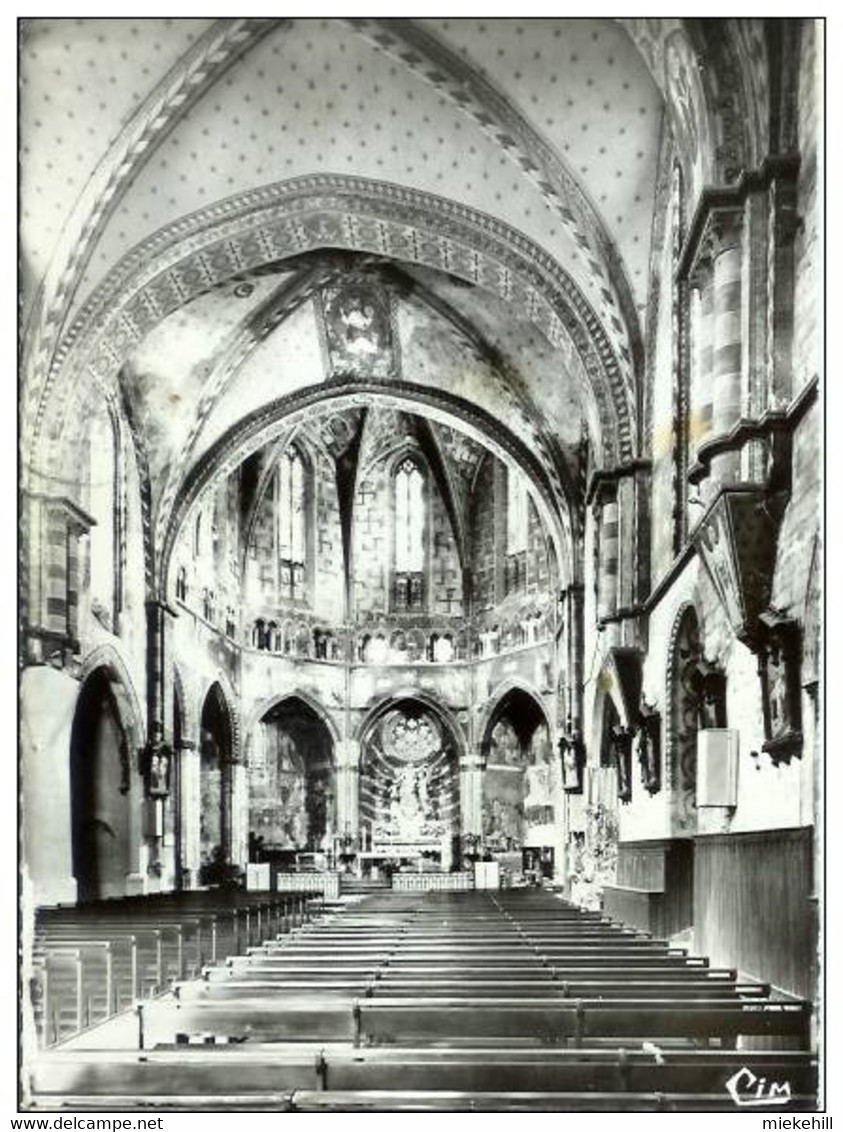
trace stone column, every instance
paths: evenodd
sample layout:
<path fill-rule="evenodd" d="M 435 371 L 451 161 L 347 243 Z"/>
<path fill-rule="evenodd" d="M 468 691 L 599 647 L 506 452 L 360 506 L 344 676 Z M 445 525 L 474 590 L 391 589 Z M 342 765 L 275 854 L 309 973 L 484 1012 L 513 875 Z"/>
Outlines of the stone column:
<path fill-rule="evenodd" d="M 619 508 L 616 490 L 604 494 L 598 498 L 595 508 L 595 519 L 597 526 L 598 556 L 597 562 L 598 578 L 597 615 L 599 619 L 613 616 L 618 610 L 619 539 Z"/>
<path fill-rule="evenodd" d="M 173 752 L 169 742 L 172 736 L 172 714 L 167 712 L 170 692 L 173 686 L 172 665 L 169 655 L 169 619 L 175 613 L 164 601 L 153 599 L 146 602 L 147 638 L 147 741 L 142 756 L 144 779 L 143 821 L 141 831 L 143 839 L 139 849 L 139 872 L 153 879 L 158 888 L 165 869 L 163 856 L 164 842 L 164 830 L 163 799 L 159 796 L 153 797 L 149 790 L 150 769 L 156 761 L 172 759 Z M 170 762 L 170 775 L 172 781 L 173 768 Z"/>
<path fill-rule="evenodd" d="M 244 762 L 232 762 L 229 769 L 230 773 L 230 828 L 229 861 L 232 865 L 244 866 L 248 860 L 248 780 L 247 767 Z"/>
<path fill-rule="evenodd" d="M 337 743 L 335 747 L 336 773 L 336 825 L 335 834 L 340 837 L 348 834 L 355 838 L 359 835 L 359 772 L 360 744 L 355 740 L 344 740 Z"/>
<path fill-rule="evenodd" d="M 742 386 L 742 211 L 738 209 L 719 210 L 712 214 L 709 231 L 713 269 L 713 310 L 712 427 L 714 437 L 726 435 L 741 418 Z M 740 477 L 740 453 L 735 451 L 716 456 L 711 463 L 712 478 L 722 484 L 736 483 Z"/>
<path fill-rule="evenodd" d="M 482 839 L 482 818 L 483 774 L 485 767 L 485 759 L 478 753 L 460 760 L 459 766 L 460 782 L 460 807 L 461 827 L 460 832 L 463 839 L 470 834 Z"/>
<path fill-rule="evenodd" d="M 178 787 L 179 791 L 177 835 L 178 841 L 176 848 L 177 860 L 177 874 L 180 887 L 187 889 L 197 887 L 200 861 L 200 757 L 198 744 L 192 740 L 182 739 L 175 755 L 178 761 Z"/>
<path fill-rule="evenodd" d="M 172 724 L 170 697 L 170 691 L 173 685 L 172 663 L 169 654 L 170 617 L 177 615 L 165 601 L 154 599 L 146 602 L 147 624 L 147 724 L 148 744 L 153 748 L 162 745 Z"/>
<path fill-rule="evenodd" d="M 711 438 L 713 410 L 714 318 L 714 279 L 713 264 L 706 245 L 700 250 L 689 279 L 691 291 L 690 307 L 691 363 L 688 433 L 688 446 L 691 463 L 697 461 L 700 447 Z M 689 526 L 693 526 L 703 512 L 697 507 L 698 512 L 689 511 Z M 704 501 L 710 493 L 704 487 L 700 493 Z M 692 491 L 690 500 L 697 498 Z"/>
<path fill-rule="evenodd" d="M 584 588 L 581 583 L 572 583 L 566 592 L 567 657 L 568 697 L 566 728 L 571 732 L 581 732 L 583 724 L 583 651 L 584 647 L 583 635 Z"/>

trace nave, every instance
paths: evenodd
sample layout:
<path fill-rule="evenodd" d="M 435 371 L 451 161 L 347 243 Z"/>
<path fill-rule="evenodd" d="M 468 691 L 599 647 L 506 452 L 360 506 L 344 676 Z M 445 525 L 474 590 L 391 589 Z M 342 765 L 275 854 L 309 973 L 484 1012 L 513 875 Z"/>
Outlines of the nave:
<path fill-rule="evenodd" d="M 216 946 L 241 951 L 222 961 L 204 963 L 198 978 L 165 978 L 172 989 L 140 998 L 120 1016 L 41 1051 L 32 1066 L 29 1085 L 36 1108 L 77 1110 L 166 1108 L 312 1111 L 603 1110 L 692 1111 L 735 1110 L 729 1083 L 788 1087 L 778 1108 L 809 1110 L 816 1107 L 817 1060 L 810 1050 L 812 1005 L 771 993 L 771 988 L 644 933 L 574 907 L 548 891 L 526 889 L 491 892 L 401 894 L 391 891 L 332 902 L 314 897 L 289 901 L 252 899 L 249 916 L 221 915 L 232 930 Z M 148 926 L 164 933 L 174 920 L 144 905 Z M 120 913 L 102 916 L 101 935 L 113 933 Z M 193 956 L 203 953 L 197 935 Z"/>
<path fill-rule="evenodd" d="M 825 997 L 826 855 L 824 700 L 823 21 L 807 18 L 234 18 L 25 19 L 20 32 L 20 883 L 23 1082 L 38 1105 L 269 1107 L 660 1107 L 823 1106 Z"/>

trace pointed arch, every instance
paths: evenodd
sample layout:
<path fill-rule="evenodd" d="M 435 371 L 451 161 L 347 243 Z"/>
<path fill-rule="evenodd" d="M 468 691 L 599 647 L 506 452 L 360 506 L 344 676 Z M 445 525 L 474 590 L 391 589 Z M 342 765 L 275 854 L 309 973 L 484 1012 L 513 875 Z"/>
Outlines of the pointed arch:
<path fill-rule="evenodd" d="M 341 732 L 331 715 L 319 700 L 311 693 L 300 687 L 296 687 L 291 691 L 278 694 L 261 701 L 253 707 L 248 716 L 246 727 L 247 742 L 257 724 L 271 711 L 288 700 L 297 700 L 304 704 L 324 725 L 328 731 L 334 744 L 341 742 Z"/>
<path fill-rule="evenodd" d="M 531 702 L 547 727 L 549 736 L 553 736 L 553 724 L 539 690 L 526 680 L 519 678 L 509 678 L 500 683 L 489 696 L 478 722 L 477 734 L 482 752 L 487 749 L 493 729 L 513 699 L 524 697 Z"/>
<path fill-rule="evenodd" d="M 107 670 L 112 681 L 115 697 L 121 710 L 121 718 L 134 746 L 139 749 L 144 744 L 146 735 L 145 716 L 126 663 L 121 655 L 113 645 L 107 643 L 98 646 L 86 655 L 79 669 L 80 688 L 96 669 L 101 668 Z"/>

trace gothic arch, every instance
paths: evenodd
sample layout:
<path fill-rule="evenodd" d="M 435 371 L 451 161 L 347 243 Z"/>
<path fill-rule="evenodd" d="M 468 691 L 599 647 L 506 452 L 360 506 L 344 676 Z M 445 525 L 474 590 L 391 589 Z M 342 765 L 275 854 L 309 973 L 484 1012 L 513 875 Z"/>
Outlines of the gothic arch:
<path fill-rule="evenodd" d="M 553 542 L 557 562 L 569 579 L 573 579 L 575 564 L 570 501 L 562 495 L 561 484 L 550 479 L 545 466 L 528 445 L 484 411 L 453 395 L 403 382 L 391 382 L 387 388 L 378 383 L 361 381 L 339 388 L 328 386 L 311 387 L 283 397 L 253 412 L 228 430 L 189 472 L 178 492 L 165 509 L 169 516 L 156 551 L 159 568 L 157 583 L 163 593 L 167 593 L 169 572 L 178 531 L 198 499 L 216 479 L 229 473 L 255 451 L 271 443 L 280 431 L 293 436 L 302 421 L 325 405 L 335 409 L 369 406 L 375 400 L 398 409 L 425 413 L 475 438 L 507 464 L 516 463 L 534 486 L 536 506 Z"/>
<path fill-rule="evenodd" d="M 477 732 L 481 748 L 485 750 L 493 728 L 497 720 L 496 718 L 508 697 L 514 692 L 519 692 L 531 699 L 542 716 L 548 729 L 549 738 L 553 739 L 553 726 L 540 691 L 528 681 L 520 678 L 508 678 L 497 686 L 484 707 L 478 723 Z"/>
<path fill-rule="evenodd" d="M 118 651 L 113 645 L 107 643 L 98 646 L 88 653 L 80 666 L 79 675 L 80 689 L 92 673 L 99 668 L 104 668 L 109 674 L 122 721 L 132 745 L 137 749 L 144 745 L 146 731 L 144 714 L 126 663 Z"/>
<path fill-rule="evenodd" d="M 43 429 L 61 436 L 68 392 L 87 371 L 105 388 L 115 385 L 127 348 L 140 341 L 157 322 L 192 298 L 238 275 L 315 249 L 342 248 L 442 269 L 494 291 L 566 356 L 579 355 L 587 373 L 587 393 L 594 397 L 601 422 L 601 461 L 607 468 L 637 455 L 636 393 L 629 362 L 617 353 L 594 310 L 570 275 L 548 254 L 513 228 L 468 207 L 418 191 L 368 179 L 325 174 L 271 185 L 222 201 L 164 228 L 124 256 L 92 295 L 56 350 L 53 368 L 42 384 L 28 387 L 24 418 L 29 451 L 36 454 Z M 473 248 L 470 265 L 463 252 Z M 54 418 L 50 426 L 46 415 L 48 406 Z M 417 234 L 408 242 L 408 227 Z"/>
<path fill-rule="evenodd" d="M 454 714 L 438 697 L 410 685 L 395 690 L 381 697 L 368 709 L 355 729 L 353 738 L 362 745 L 362 741 L 378 720 L 393 707 L 402 702 L 409 701 L 419 704 L 429 709 L 445 726 L 457 744 L 458 750 L 455 752 L 458 758 L 464 758 L 468 748 L 464 730 Z"/>
<path fill-rule="evenodd" d="M 174 699 L 178 698 L 182 715 L 183 739 L 194 739 L 198 736 L 199 726 L 199 709 L 193 691 L 185 680 L 179 665 L 175 664 L 173 668 L 173 679 Z"/>
<path fill-rule="evenodd" d="M 214 678 L 208 681 L 199 699 L 200 709 L 200 717 L 209 696 L 216 686 L 219 690 L 220 704 L 223 708 L 227 717 L 230 731 L 231 747 L 230 757 L 232 764 L 240 762 L 242 753 L 240 720 L 236 705 L 238 701 L 232 685 L 224 673 L 218 671 Z"/>
<path fill-rule="evenodd" d="M 253 708 L 248 717 L 245 734 L 247 744 L 254 729 L 261 719 L 275 707 L 289 700 L 298 700 L 308 707 L 325 726 L 335 745 L 341 741 L 341 733 L 334 720 L 330 714 L 314 695 L 298 687 L 290 691 L 282 693 L 263 700 Z"/>

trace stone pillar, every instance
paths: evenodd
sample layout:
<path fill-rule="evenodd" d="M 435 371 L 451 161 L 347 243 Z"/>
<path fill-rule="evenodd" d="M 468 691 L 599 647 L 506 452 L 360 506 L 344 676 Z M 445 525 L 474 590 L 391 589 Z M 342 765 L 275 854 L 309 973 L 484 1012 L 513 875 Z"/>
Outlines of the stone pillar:
<path fill-rule="evenodd" d="M 714 437 L 720 437 L 728 433 L 741 418 L 742 386 L 742 210 L 730 209 L 713 212 L 710 224 L 710 237 L 713 268 L 713 381 L 712 428 Z M 735 451 L 716 456 L 711 463 L 712 478 L 722 484 L 734 483 L 740 479 L 740 453 Z"/>
<path fill-rule="evenodd" d="M 168 652 L 169 618 L 175 613 L 165 602 L 155 599 L 146 602 L 147 628 L 147 743 L 141 755 L 144 781 L 144 814 L 141 830 L 143 838 L 139 850 L 139 873 L 155 877 L 159 883 L 165 867 L 163 859 L 164 839 L 163 811 L 163 802 L 159 796 L 152 800 L 149 780 L 152 766 L 160 760 L 171 760 L 174 755 L 169 740 L 172 736 L 172 715 L 166 711 L 173 682 L 172 666 Z M 172 787 L 173 767 L 170 763 L 170 774 Z"/>
<path fill-rule="evenodd" d="M 460 801 L 461 835 L 464 841 L 467 836 L 472 835 L 478 838 L 478 847 L 483 833 L 482 813 L 484 758 L 479 753 L 460 760 L 459 766 L 460 782 Z"/>
<path fill-rule="evenodd" d="M 712 262 L 707 256 L 698 261 L 690 280 L 691 292 L 691 379 L 688 434 L 690 451 L 695 459 L 701 444 L 710 437 L 712 425 L 713 359 L 713 323 L 714 295 Z"/>
<path fill-rule="evenodd" d="M 198 743 L 184 738 L 175 754 L 178 761 L 178 787 L 179 791 L 177 833 L 177 875 L 180 887 L 187 889 L 197 887 L 200 862 L 200 756 Z"/>
<path fill-rule="evenodd" d="M 244 867 L 248 860 L 248 811 L 249 803 L 247 766 L 242 762 L 231 762 L 230 767 L 230 829 L 229 860 L 230 864 Z"/>
<path fill-rule="evenodd" d="M 597 615 L 599 619 L 613 616 L 618 610 L 619 552 L 619 508 L 616 490 L 605 489 L 603 494 L 598 497 L 595 507 L 595 521 L 597 525 L 597 542 L 598 546 L 597 567 L 598 581 L 597 604 Z"/>
<path fill-rule="evenodd" d="M 359 823 L 359 776 L 360 744 L 355 740 L 345 740 L 336 743 L 335 749 L 336 771 L 336 835 L 342 837 L 347 834 L 356 839 L 360 832 Z"/>
<path fill-rule="evenodd" d="M 580 583 L 574 583 L 566 590 L 566 614 L 568 657 L 567 665 L 568 681 L 568 698 L 566 728 L 569 732 L 581 733 L 583 724 L 583 656 L 584 646 L 583 629 L 584 607 L 584 586 Z"/>
<path fill-rule="evenodd" d="M 171 725 L 172 716 L 167 711 L 170 690 L 173 685 L 172 673 L 168 647 L 169 641 L 169 617 L 177 615 L 165 602 L 155 599 L 146 602 L 147 622 L 147 729 L 149 745 L 153 748 L 164 743 L 169 721 Z"/>

